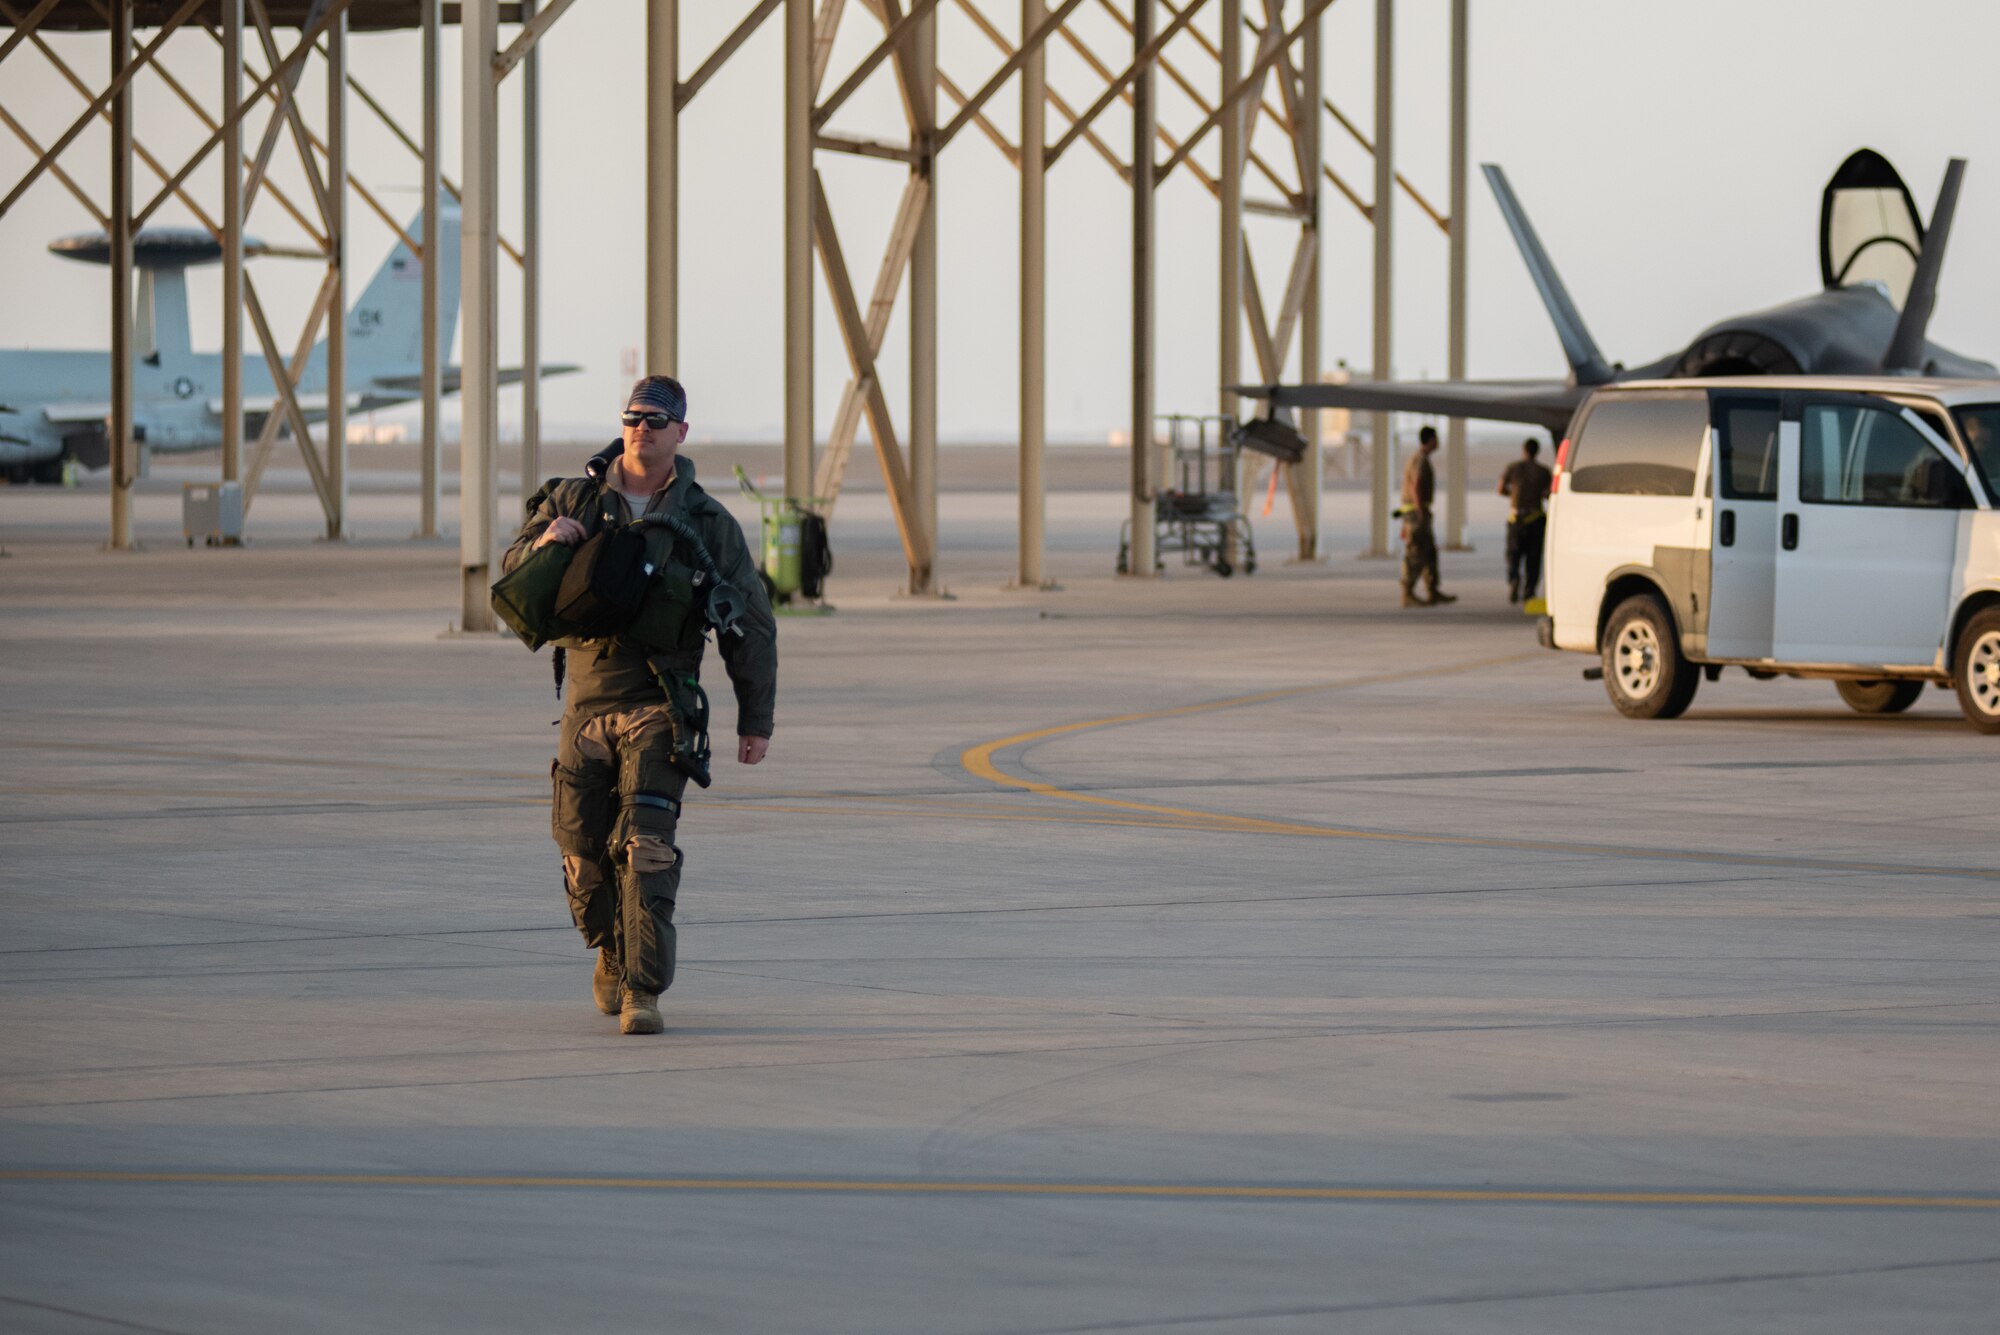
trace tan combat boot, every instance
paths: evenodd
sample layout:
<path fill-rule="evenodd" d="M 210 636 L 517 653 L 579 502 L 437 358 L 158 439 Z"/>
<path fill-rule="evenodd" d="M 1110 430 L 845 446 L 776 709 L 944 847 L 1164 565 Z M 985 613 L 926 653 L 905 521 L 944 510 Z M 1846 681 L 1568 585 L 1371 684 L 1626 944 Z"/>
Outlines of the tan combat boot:
<path fill-rule="evenodd" d="M 618 1015 L 621 1009 L 622 967 L 614 957 L 610 948 L 600 948 L 598 960 L 593 973 L 592 987 L 594 999 L 599 1010 L 606 1015 Z"/>
<path fill-rule="evenodd" d="M 663 1032 L 664 1022 L 657 1005 L 657 994 L 645 993 L 626 988 L 622 992 L 622 1007 L 619 1013 L 619 1026 L 621 1034 L 657 1034 Z"/>

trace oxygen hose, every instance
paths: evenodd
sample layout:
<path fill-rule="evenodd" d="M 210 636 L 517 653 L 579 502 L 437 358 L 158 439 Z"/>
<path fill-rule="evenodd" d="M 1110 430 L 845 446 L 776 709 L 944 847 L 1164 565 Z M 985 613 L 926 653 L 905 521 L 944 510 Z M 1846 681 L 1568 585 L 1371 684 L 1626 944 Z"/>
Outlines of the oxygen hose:
<path fill-rule="evenodd" d="M 684 542 L 691 551 L 701 572 L 706 575 L 709 586 L 705 604 L 705 617 L 718 635 L 742 632 L 738 624 L 743 610 L 741 595 L 723 578 L 716 562 L 694 527 L 676 515 L 646 515 L 635 521 L 633 527 L 655 525 L 664 527 Z"/>

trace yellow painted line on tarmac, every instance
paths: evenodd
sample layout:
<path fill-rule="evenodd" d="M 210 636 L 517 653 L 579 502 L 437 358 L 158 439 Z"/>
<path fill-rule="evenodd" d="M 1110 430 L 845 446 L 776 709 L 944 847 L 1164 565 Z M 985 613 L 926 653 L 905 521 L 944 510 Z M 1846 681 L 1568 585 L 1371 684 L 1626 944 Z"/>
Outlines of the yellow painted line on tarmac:
<path fill-rule="evenodd" d="M 226 751 L 177 746 L 68 740 L 60 741 L 12 738 L 0 740 L 0 749 L 105 753 L 146 759 L 214 761 L 245 764 L 389 772 L 445 777 L 518 779 L 523 776 L 517 771 L 469 769 L 463 767 L 422 765 L 343 758 Z"/>
<path fill-rule="evenodd" d="M 1221 826 L 1262 833 L 1366 836 L 1360 832 L 1333 831 L 1320 827 L 1270 821 L 1076 792 L 1052 784 L 1007 773 L 994 762 L 996 752 L 1080 732 L 1252 706 L 1318 693 L 1453 674 L 1522 661 L 1539 655 L 1515 654 L 1441 668 L 1383 674 L 1267 691 L 1224 699 L 1057 725 L 980 743 L 961 752 L 960 764 L 968 773 L 987 782 L 1048 797 L 1203 823 L 1206 828 Z"/>
<path fill-rule="evenodd" d="M 994 760 L 997 753 L 1015 747 L 1089 731 L 1259 705 L 1310 694 L 1456 674 L 1526 660 L 1540 655 L 1517 654 L 1443 667 L 1331 681 L 1161 709 L 1072 722 L 1010 735 L 968 747 L 960 754 L 960 764 L 970 775 L 993 784 L 1063 801 L 1095 805 L 1181 822 L 1202 831 L 1406 844 L 1460 846 L 1647 860 L 1696 862 L 1737 866 L 1785 868 L 1809 865 L 1819 869 L 1884 874 L 1935 874 L 2000 881 L 2000 869 L 1866 863 L 1698 850 L 1681 850 L 1496 837 L 1362 830 L 1241 816 L 1081 792 L 1003 771 Z"/>
<path fill-rule="evenodd" d="M 1702 1191 L 1528 1190 L 1090 1182 L 991 1182 L 935 1180 L 857 1180 L 794 1178 L 615 1178 L 568 1176 L 108 1171 L 86 1170 L 0 1170 L 0 1182 L 257 1186 L 261 1185 L 569 1189 L 669 1192 L 719 1192 L 876 1195 L 901 1194 L 1358 1202 L 1797 1207 L 2000 1210 L 2000 1196 L 1869 1193 L 1834 1194 Z"/>
<path fill-rule="evenodd" d="M 705 805 L 700 811 L 704 819 L 715 814 L 754 815 L 768 812 L 849 817 L 913 817 L 930 819 L 943 815 L 957 815 L 968 819 L 1004 822 L 1122 827 L 1187 831 L 1212 831 L 1217 828 L 1212 820 L 1122 818 L 1053 812 L 1008 812 L 977 810 L 956 811 L 917 807 L 902 809 L 880 807 L 812 806 L 758 802 Z"/>

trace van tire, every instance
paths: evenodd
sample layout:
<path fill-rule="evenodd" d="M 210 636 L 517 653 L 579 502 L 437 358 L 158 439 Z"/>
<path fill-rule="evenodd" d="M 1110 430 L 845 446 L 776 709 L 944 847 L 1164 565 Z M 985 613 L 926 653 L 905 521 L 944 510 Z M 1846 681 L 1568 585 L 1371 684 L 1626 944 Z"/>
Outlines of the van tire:
<path fill-rule="evenodd" d="M 1700 681 L 1700 672 L 1680 651 L 1677 630 L 1669 610 L 1657 596 L 1642 594 L 1627 598 L 1616 607 L 1606 624 L 1601 651 L 1604 685 L 1614 707 L 1627 717 L 1643 719 L 1671 719 L 1682 715 L 1691 704 Z"/>
<path fill-rule="evenodd" d="M 1865 715 L 1886 715 L 1902 713 L 1911 707 L 1922 694 L 1924 684 L 1920 681 L 1900 680 L 1838 680 L 1835 684 L 1841 697 L 1855 712 Z"/>
<path fill-rule="evenodd" d="M 1989 607 L 1978 612 L 1966 623 L 1956 643 L 1953 662 L 1955 684 L 1963 712 L 1974 728 L 1986 734 L 2000 733 L 2000 607 Z"/>

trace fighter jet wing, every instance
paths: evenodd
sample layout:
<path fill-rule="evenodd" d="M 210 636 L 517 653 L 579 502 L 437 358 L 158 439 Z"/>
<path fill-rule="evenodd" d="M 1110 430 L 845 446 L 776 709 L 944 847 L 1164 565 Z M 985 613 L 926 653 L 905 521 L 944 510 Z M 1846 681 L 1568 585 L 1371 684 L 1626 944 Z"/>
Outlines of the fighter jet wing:
<path fill-rule="evenodd" d="M 1409 382 L 1357 380 L 1342 384 L 1236 386 L 1236 393 L 1268 401 L 1272 408 L 1340 408 L 1368 412 L 1403 412 L 1461 418 L 1529 423 L 1560 433 L 1590 388 L 1559 380 L 1516 380 Z"/>

